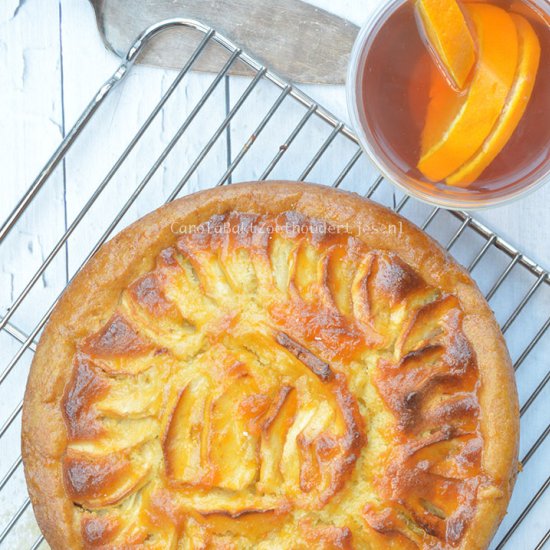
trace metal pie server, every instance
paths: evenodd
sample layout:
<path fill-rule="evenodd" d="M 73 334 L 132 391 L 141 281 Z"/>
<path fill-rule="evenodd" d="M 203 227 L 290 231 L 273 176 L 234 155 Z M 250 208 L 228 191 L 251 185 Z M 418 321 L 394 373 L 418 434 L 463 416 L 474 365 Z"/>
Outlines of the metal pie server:
<path fill-rule="evenodd" d="M 299 0 L 90 0 L 95 11 L 99 29 L 106 45 L 119 56 L 124 55 L 137 36 L 150 25 L 164 19 L 179 17 L 195 19 L 219 31 L 279 74 L 292 82 L 330 84 L 343 84 L 345 80 L 350 53 L 359 28 L 348 21 Z M 190 30 L 168 31 L 159 36 L 139 62 L 171 68 L 180 68 L 184 59 L 188 58 L 197 45 L 197 36 Z M 201 55 L 194 66 L 195 70 L 217 72 L 227 57 L 221 49 L 213 47 Z M 237 64 L 229 71 L 233 74 L 247 74 L 246 68 Z"/>

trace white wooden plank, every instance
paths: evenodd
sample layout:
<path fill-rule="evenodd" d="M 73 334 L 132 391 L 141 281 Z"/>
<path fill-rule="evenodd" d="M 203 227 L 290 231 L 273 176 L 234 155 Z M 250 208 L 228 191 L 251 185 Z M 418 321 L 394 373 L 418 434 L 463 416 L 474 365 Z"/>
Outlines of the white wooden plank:
<path fill-rule="evenodd" d="M 0 4 L 0 145 L 3 172 L 0 187 L 0 220 L 4 220 L 61 140 L 63 128 L 59 36 L 59 12 L 57 3 L 38 0 L 19 1 L 7 0 Z M 3 315 L 20 293 L 64 229 L 64 192 L 62 172 L 58 171 L 19 222 L 2 245 L 0 269 L 0 307 Z M 40 317 L 45 307 L 64 288 L 66 280 L 65 256 L 61 254 L 35 286 L 32 292 L 12 319 L 22 330 L 29 332 Z M 0 387 L 0 425 L 4 422 L 22 399 L 25 382 L 32 353 L 26 353 Z M 1 530 L 24 501 L 26 492 L 21 466 L 0 494 L 0 526 Z M 0 479 L 19 456 L 20 416 L 2 437 L 0 459 Z M 30 546 L 38 532 L 32 513 L 28 509 L 4 544 L 11 548 L 25 548 Z M 0 335 L 0 362 L 2 371 L 21 345 L 4 331 Z"/>
<path fill-rule="evenodd" d="M 50 3 L 46 5 L 34 0 L 20 6 L 15 2 L 2 4 L 4 10 L 0 20 L 0 63 L 3 69 L 0 75 L 0 148 L 3 162 L 2 197 L 0 204 L 0 219 L 4 220 L 23 194 L 62 137 L 62 116 L 59 57 L 59 30 L 57 5 Z M 0 270 L 0 285 L 9 291 L 2 293 L 0 306 L 3 312 L 20 292 L 51 246 L 56 231 L 64 227 L 62 176 L 58 174 L 37 198 L 38 202 L 24 217 L 8 238 L 3 249 Z M 56 273 L 47 274 L 37 286 L 51 287 L 64 282 L 64 266 L 60 265 Z M 25 316 L 18 316 L 23 328 L 30 327 Z"/>

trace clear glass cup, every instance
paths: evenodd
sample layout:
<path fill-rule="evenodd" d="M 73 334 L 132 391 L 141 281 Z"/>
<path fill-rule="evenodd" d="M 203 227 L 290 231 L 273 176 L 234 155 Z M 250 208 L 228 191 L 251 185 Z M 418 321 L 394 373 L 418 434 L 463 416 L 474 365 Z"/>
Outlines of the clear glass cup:
<path fill-rule="evenodd" d="M 509 141 L 515 140 L 518 149 L 517 160 L 510 161 L 510 172 L 482 181 L 484 174 L 471 187 L 459 187 L 427 181 L 418 171 L 411 161 L 394 150 L 390 141 L 376 125 L 375 120 L 381 118 L 378 97 L 387 89 L 391 94 L 400 75 L 391 72 L 392 54 L 398 63 L 401 58 L 394 55 L 409 56 L 407 38 L 395 30 L 395 38 L 387 48 L 393 52 L 388 54 L 387 66 L 375 71 L 369 57 L 376 54 L 376 48 L 384 52 L 382 46 L 378 47 L 377 42 L 381 30 L 391 35 L 392 16 L 405 20 L 411 16 L 400 17 L 401 11 L 413 10 L 411 0 L 390 0 L 381 3 L 371 14 L 359 33 L 352 51 L 347 80 L 347 92 L 348 108 L 352 124 L 366 153 L 386 178 L 409 194 L 428 203 L 450 209 L 479 209 L 497 205 L 514 200 L 550 180 L 550 4 L 544 0 L 524 0 L 525 13 L 534 10 L 542 53 L 537 74 L 545 80 L 538 91 L 539 77 L 525 115 L 529 112 L 536 132 L 528 127 L 521 128 L 522 121 Z M 407 106 L 399 101 L 390 117 L 395 117 L 395 112 L 406 111 Z M 373 88 L 376 93 L 369 96 L 368 78 L 378 80 Z M 515 2 L 514 9 L 518 9 L 518 0 L 498 0 L 496 5 Z M 410 73 L 415 69 L 405 63 L 401 70 Z M 506 161 L 507 146 L 501 151 Z M 537 105 L 531 105 L 537 91 Z M 530 107 L 537 108 L 537 113 L 530 113 Z M 526 149 L 530 138 L 534 143 Z M 387 72 L 388 83 L 383 81 Z"/>

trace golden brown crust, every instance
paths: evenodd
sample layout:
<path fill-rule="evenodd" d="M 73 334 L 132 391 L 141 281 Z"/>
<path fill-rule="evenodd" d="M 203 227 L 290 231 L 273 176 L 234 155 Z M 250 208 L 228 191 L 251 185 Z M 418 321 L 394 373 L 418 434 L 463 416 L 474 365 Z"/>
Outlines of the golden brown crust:
<path fill-rule="evenodd" d="M 133 285 L 134 295 L 150 306 L 165 310 L 170 308 L 156 293 L 154 281 L 135 282 L 154 269 L 155 258 L 175 243 L 174 233 L 181 227 L 200 224 L 215 215 L 233 211 L 276 215 L 292 210 L 310 218 L 321 219 L 354 235 L 369 249 L 395 254 L 425 282 L 445 295 L 456 296 L 462 312 L 462 330 L 475 354 L 478 376 L 479 430 L 483 443 L 481 462 L 484 479 L 480 484 L 474 515 L 456 548 L 485 549 L 506 510 L 517 468 L 518 428 L 518 407 L 513 372 L 505 344 L 489 307 L 468 274 L 425 234 L 408 222 L 382 207 L 355 195 L 320 186 L 282 182 L 240 184 L 201 192 L 164 206 L 130 226 L 101 248 L 78 275 L 60 300 L 43 334 L 33 362 L 24 402 L 22 443 L 26 477 L 33 505 L 39 524 L 52 548 L 83 548 L 82 533 L 73 527 L 74 501 L 78 501 L 78 487 L 73 487 L 72 501 L 66 494 L 62 463 L 68 460 L 74 468 L 87 468 L 80 456 L 67 456 L 68 427 L 94 429 L 85 404 L 72 397 L 72 423 L 67 424 L 67 407 L 60 406 L 74 375 L 71 366 L 78 341 L 100 354 L 106 349 L 123 349 L 128 353 L 136 353 L 148 346 L 127 327 L 115 333 L 123 335 L 115 341 L 103 329 L 115 314 L 123 290 Z M 117 526 L 100 525 L 90 516 L 84 523 L 91 537 L 100 537 Z M 348 547 L 348 533 L 327 530 L 323 537 L 338 539 L 340 545 L 326 547 Z M 310 368 L 330 380 L 331 368 L 314 357 Z M 407 292 L 412 292 L 419 282 L 404 269 L 399 277 L 406 280 Z M 306 353 L 301 347 L 280 336 L 294 355 Z M 398 285 L 389 284 L 389 301 L 399 299 Z M 102 385 L 98 380 L 95 391 L 101 392 Z M 389 273 L 384 280 L 388 282 L 395 273 Z M 81 491 L 91 491 L 90 487 L 82 486 Z M 114 322 L 120 324 L 124 322 L 115 317 Z"/>

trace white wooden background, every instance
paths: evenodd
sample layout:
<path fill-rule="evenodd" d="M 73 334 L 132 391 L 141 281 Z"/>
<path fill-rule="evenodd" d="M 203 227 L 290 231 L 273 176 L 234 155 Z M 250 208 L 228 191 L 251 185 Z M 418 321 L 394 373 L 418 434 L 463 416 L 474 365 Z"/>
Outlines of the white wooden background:
<path fill-rule="evenodd" d="M 93 10 L 86 0 L 0 0 L 0 157 L 3 172 L 0 178 L 0 220 L 4 220 L 20 197 L 101 84 L 110 76 L 120 61 L 104 49 L 96 27 Z M 176 73 L 148 67 L 137 67 L 84 135 L 18 227 L 7 253 L 4 247 L 0 272 L 0 314 L 5 312 L 91 194 L 117 156 L 171 82 Z M 209 84 L 209 76 L 193 74 L 168 110 L 156 121 L 97 206 L 42 278 L 34 296 L 24 302 L 13 321 L 28 333 L 46 310 L 36 304 L 50 304 L 100 235 L 146 172 L 153 157 L 167 144 L 177 127 Z M 513 204 L 474 215 L 545 267 L 550 267 L 550 184 Z M 204 145 L 200 138 L 208 138 L 226 114 L 227 90 L 232 102 L 246 88 L 247 79 L 231 77 L 215 92 L 205 112 L 188 131 L 194 137 L 175 151 L 175 158 L 156 173 L 143 196 L 130 210 L 120 226 L 159 205 L 162 195 L 166 196 Z M 237 117 L 229 132 L 223 135 L 186 187 L 188 191 L 214 184 L 210 168 L 225 163 L 229 141 L 238 149 L 276 98 L 276 91 L 264 88 L 249 101 L 245 116 Z M 31 357 L 30 352 L 0 387 L 0 424 L 18 403 Z M 366 6 L 363 0 L 317 0 L 311 2 L 360 24 L 377 0 Z M 347 122 L 344 88 L 336 86 L 308 86 L 303 89 Z M 25 484 L 19 470 L 12 483 L 11 490 L 0 495 L 0 531 L 20 504 Z M 14 428 L 2 440 L 0 448 L 0 478 L 17 457 L 19 431 Z M 5 547 L 27 549 L 37 535 L 29 510 L 22 518 L 25 527 Z M 258 169 L 237 169 L 233 181 L 259 175 L 273 155 L 257 147 L 246 156 L 258 161 Z M 308 149 L 315 150 L 327 135 L 325 126 L 310 124 Z M 0 335 L 0 356 L 10 359 L 20 347 L 2 331 Z M 308 179 L 330 182 L 342 166 L 321 166 Z M 542 513 L 533 520 L 532 541 L 523 540 L 521 548 L 531 549 L 541 537 Z M 374 170 L 364 163 L 355 178 L 357 191 L 365 190 L 364 181 L 374 177 Z M 269 139 L 277 145 L 286 138 L 289 126 L 269 128 Z M 288 163 L 303 166 L 310 157 L 301 157 L 299 147 L 285 155 Z M 521 391 L 532 390 L 549 362 L 541 357 L 541 367 Z M 276 174 L 288 178 L 297 172 L 283 166 Z M 289 106 L 285 112 L 288 119 L 299 119 L 298 113 Z M 532 486 L 538 488 L 544 470 L 536 471 Z M 521 288 L 509 288 L 509 295 L 520 295 Z M 527 491 L 517 504 L 516 510 L 526 503 Z"/>

